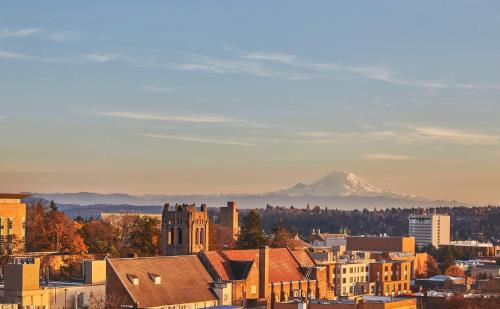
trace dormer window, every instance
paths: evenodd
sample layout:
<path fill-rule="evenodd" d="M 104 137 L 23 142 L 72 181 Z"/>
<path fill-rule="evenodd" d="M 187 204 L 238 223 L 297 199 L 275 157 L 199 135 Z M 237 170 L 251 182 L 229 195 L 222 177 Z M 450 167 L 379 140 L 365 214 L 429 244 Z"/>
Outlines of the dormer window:
<path fill-rule="evenodd" d="M 136 275 L 132 274 L 127 274 L 127 277 L 131 283 L 135 286 L 138 286 L 139 284 L 139 279 Z"/>
<path fill-rule="evenodd" d="M 148 273 L 149 276 L 154 283 L 156 285 L 162 284 L 161 283 L 161 276 L 157 274 L 153 273 Z"/>

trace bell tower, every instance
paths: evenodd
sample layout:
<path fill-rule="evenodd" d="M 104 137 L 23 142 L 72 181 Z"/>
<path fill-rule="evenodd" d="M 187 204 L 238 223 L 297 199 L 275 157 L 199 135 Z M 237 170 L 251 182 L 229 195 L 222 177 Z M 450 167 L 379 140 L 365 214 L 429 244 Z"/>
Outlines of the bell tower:
<path fill-rule="evenodd" d="M 198 210 L 195 204 L 177 204 L 171 208 L 170 204 L 166 204 L 163 211 L 162 218 L 161 251 L 163 255 L 188 255 L 209 250 L 209 219 L 207 206 L 203 203 Z"/>

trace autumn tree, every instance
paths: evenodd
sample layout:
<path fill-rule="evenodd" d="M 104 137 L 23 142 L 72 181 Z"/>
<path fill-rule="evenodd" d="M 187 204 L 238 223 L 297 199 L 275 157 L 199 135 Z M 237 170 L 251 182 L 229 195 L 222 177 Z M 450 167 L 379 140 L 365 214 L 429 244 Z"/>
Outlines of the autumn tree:
<path fill-rule="evenodd" d="M 112 226 L 109 222 L 102 220 L 90 220 L 92 221 L 82 222 L 83 226 L 80 232 L 88 249 L 89 253 L 99 254 L 104 255 L 109 255 L 114 257 L 120 255 L 117 248 L 118 240 L 118 233 L 117 229 Z"/>
<path fill-rule="evenodd" d="M 291 232 L 284 228 L 284 227 L 281 221 L 280 221 L 273 226 L 272 230 L 273 236 L 271 244 L 271 247 L 280 248 L 288 247 L 287 246 L 292 236 Z"/>
<path fill-rule="evenodd" d="M 233 230 L 229 227 L 218 224 L 215 224 L 210 218 L 209 227 L 209 249 L 212 251 L 217 251 L 222 250 L 229 249 L 235 246 L 235 240 L 233 237 Z"/>
<path fill-rule="evenodd" d="M 261 217 L 255 211 L 251 210 L 243 217 L 242 222 L 240 233 L 239 232 L 237 243 L 237 247 L 241 249 L 255 249 L 267 245 L 268 241 L 264 233 L 262 228 Z"/>
<path fill-rule="evenodd" d="M 463 270 L 459 267 L 455 265 L 451 265 L 446 269 L 445 274 L 454 277 L 464 277 L 465 275 L 464 270 Z"/>
<path fill-rule="evenodd" d="M 78 232 L 77 225 L 69 218 L 63 212 L 59 211 L 55 203 L 51 201 L 50 210 L 47 212 L 41 203 L 36 203 L 28 213 L 27 217 L 26 246 L 29 251 L 56 251 L 60 252 L 81 254 L 87 252 L 87 247 Z"/>
<path fill-rule="evenodd" d="M 147 217 L 136 217 L 132 224 L 130 236 L 127 244 L 136 255 L 141 256 L 153 256 L 157 254 L 159 247 L 160 236 L 161 230 L 161 226 L 159 220 L 155 218 Z"/>
<path fill-rule="evenodd" d="M 428 257 L 427 264 L 427 276 L 430 277 L 441 274 L 441 271 L 438 266 L 436 261 L 433 257 L 429 255 Z"/>

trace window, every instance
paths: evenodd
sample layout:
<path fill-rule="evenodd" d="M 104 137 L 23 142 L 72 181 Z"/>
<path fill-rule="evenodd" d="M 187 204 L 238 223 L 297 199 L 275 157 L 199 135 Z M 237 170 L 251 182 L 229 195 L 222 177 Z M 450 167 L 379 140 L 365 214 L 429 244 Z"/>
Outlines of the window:
<path fill-rule="evenodd" d="M 174 242 L 175 235 L 175 231 L 173 227 L 172 226 L 169 230 L 168 235 L 168 244 L 172 246 L 173 244 L 174 246 L 175 240 Z"/>
<path fill-rule="evenodd" d="M 182 230 L 181 228 L 177 228 L 177 241 L 178 245 L 182 245 L 183 242 L 182 237 L 183 235 Z"/>
<path fill-rule="evenodd" d="M 345 273 L 346 275 L 346 268 L 344 268 L 342 270 L 344 275 Z"/>
<path fill-rule="evenodd" d="M 200 233 L 198 228 L 196 228 L 195 233 L 195 244 L 200 244 Z"/>
<path fill-rule="evenodd" d="M 200 240 L 200 244 L 205 244 L 205 241 L 204 228 L 200 228 L 200 232 L 198 233 L 200 233 L 199 238 Z"/>
<path fill-rule="evenodd" d="M 343 278 L 342 281 L 345 285 L 346 282 L 346 278 Z"/>

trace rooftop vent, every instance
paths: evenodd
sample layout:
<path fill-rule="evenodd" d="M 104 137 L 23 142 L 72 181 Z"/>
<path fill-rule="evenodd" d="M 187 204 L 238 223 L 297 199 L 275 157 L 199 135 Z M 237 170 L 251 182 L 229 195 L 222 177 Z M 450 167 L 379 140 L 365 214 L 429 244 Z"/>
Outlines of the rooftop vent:
<path fill-rule="evenodd" d="M 139 284 L 139 278 L 135 275 L 131 274 L 127 274 L 127 277 L 131 283 L 135 286 L 138 286 Z"/>
<path fill-rule="evenodd" d="M 149 276 L 154 283 L 155 284 L 161 284 L 161 276 L 157 274 L 153 273 L 148 273 Z"/>

